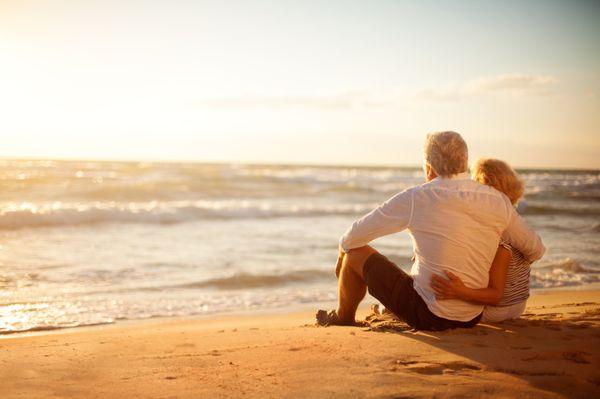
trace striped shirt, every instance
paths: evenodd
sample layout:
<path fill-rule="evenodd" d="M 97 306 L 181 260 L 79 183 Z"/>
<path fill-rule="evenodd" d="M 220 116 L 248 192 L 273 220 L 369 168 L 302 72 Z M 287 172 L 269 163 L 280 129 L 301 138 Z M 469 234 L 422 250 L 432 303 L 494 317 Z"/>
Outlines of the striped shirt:
<path fill-rule="evenodd" d="M 500 243 L 505 249 L 509 250 L 512 254 L 508 268 L 505 287 L 503 295 L 497 306 L 499 307 L 512 305 L 526 300 L 529 296 L 530 268 L 531 263 L 527 261 L 520 251 L 503 242 Z"/>

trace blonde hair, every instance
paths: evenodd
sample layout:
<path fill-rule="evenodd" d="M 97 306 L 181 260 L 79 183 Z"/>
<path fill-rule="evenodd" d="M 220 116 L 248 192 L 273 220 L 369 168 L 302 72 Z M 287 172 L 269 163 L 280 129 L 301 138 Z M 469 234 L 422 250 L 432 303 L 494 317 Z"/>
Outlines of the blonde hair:
<path fill-rule="evenodd" d="M 524 184 L 522 180 L 514 170 L 506 163 L 498 159 L 486 158 L 481 158 L 473 165 L 472 172 L 473 179 L 481 183 L 492 187 L 505 194 L 510 200 L 512 204 L 516 204 L 522 196 L 524 192 Z"/>
<path fill-rule="evenodd" d="M 468 171 L 468 150 L 467 145 L 463 139 L 458 133 L 450 131 L 446 131 L 428 134 L 424 148 L 424 160 L 435 172 L 439 176 L 449 176 Z"/>

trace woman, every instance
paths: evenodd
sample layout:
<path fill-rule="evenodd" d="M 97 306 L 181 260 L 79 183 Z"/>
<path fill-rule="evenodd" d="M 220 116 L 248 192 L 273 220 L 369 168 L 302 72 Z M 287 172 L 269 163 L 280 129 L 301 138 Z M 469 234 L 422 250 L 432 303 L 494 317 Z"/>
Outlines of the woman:
<path fill-rule="evenodd" d="M 437 275 L 432 276 L 431 285 L 436 294 L 436 299 L 458 299 L 485 304 L 482 321 L 491 322 L 498 322 L 509 319 L 518 318 L 526 308 L 526 303 L 529 296 L 529 287 L 530 265 L 520 252 L 504 242 L 500 242 L 496 255 L 489 272 L 489 287 L 481 289 L 474 289 L 466 287 L 460 279 L 450 272 L 446 272 L 447 279 Z M 479 159 L 474 166 L 472 174 L 474 180 L 493 187 L 506 195 L 514 206 L 518 203 L 524 192 L 524 186 L 522 181 L 514 170 L 505 162 L 495 159 Z"/>

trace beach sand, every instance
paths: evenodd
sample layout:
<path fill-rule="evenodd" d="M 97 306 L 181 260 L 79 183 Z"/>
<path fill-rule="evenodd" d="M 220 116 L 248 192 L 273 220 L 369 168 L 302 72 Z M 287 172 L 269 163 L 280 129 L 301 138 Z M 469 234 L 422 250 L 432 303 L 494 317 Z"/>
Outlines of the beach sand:
<path fill-rule="evenodd" d="M 534 295 L 530 300 L 526 315 L 520 320 L 493 325 L 482 324 L 473 329 L 431 333 L 405 330 L 386 332 L 384 327 L 374 331 L 364 327 L 314 327 L 314 311 L 304 311 L 287 314 L 258 314 L 247 316 L 222 316 L 211 319 L 179 320 L 160 320 L 65 330 L 42 334 L 5 336 L 0 341 L 0 398 L 123 398 L 322 397 L 408 398 L 413 397 L 600 397 L 600 291 L 558 291 Z M 369 309 L 363 308 L 359 316 L 365 317 Z"/>

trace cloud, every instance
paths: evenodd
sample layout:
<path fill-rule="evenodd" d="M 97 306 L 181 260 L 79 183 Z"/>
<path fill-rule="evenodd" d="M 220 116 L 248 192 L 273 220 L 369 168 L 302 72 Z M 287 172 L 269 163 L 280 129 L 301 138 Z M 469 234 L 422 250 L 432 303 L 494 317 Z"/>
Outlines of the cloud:
<path fill-rule="evenodd" d="M 554 94 L 554 86 L 558 81 L 555 77 L 548 75 L 518 74 L 505 74 L 496 76 L 479 78 L 460 83 L 453 83 L 437 89 L 424 89 L 413 95 L 397 88 L 376 91 L 362 90 L 356 90 L 330 94 L 301 94 L 279 95 L 251 94 L 228 97 L 215 97 L 202 99 L 193 103 L 197 106 L 205 108 L 228 109 L 238 110 L 243 109 L 301 109 L 326 110 L 350 110 L 355 109 L 396 107 L 406 103 L 411 98 L 428 101 L 453 102 L 481 96 L 502 95 L 525 96 L 546 96 Z"/>
<path fill-rule="evenodd" d="M 555 94 L 554 87 L 559 80 L 553 76 L 549 75 L 515 74 L 506 74 L 496 76 L 479 78 L 471 80 L 461 84 L 451 84 L 439 89 L 426 89 L 417 93 L 416 98 L 419 99 L 435 101 L 456 101 L 480 96 L 491 95 L 500 95 L 507 94 L 515 96 L 547 96 Z"/>
<path fill-rule="evenodd" d="M 273 95 L 269 96 L 261 95 L 249 95 L 237 97 L 230 97 L 203 99 L 197 102 L 199 106 L 204 107 L 228 109 L 269 108 L 299 108 L 310 109 L 339 110 L 359 108 L 375 108 L 393 105 L 397 100 L 394 96 L 377 94 L 367 91 L 361 91 L 357 90 L 339 94 L 327 95 L 297 95 L 281 96 Z"/>
<path fill-rule="evenodd" d="M 481 78 L 469 82 L 467 87 L 473 93 L 510 92 L 520 94 L 547 95 L 552 93 L 552 86 L 559 81 L 554 76 L 547 75 L 507 74 L 494 77 Z"/>

